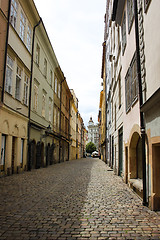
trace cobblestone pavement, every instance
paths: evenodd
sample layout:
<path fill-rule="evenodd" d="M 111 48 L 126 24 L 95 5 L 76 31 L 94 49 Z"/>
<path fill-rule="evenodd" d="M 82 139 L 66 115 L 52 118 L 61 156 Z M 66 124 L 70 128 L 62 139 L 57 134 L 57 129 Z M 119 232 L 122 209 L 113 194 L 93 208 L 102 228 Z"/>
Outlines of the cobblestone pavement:
<path fill-rule="evenodd" d="M 156 213 L 143 206 L 140 199 L 122 182 L 121 178 L 117 176 L 99 159 L 95 159 L 87 158 L 63 163 L 50 166 L 46 168 L 35 170 L 18 175 L 2 178 L 0 180 L 0 239 L 7 240 L 52 240 L 56 239 L 63 240 L 68 239 L 72 240 L 77 239 L 103 240 L 108 239 L 160 239 L 160 213 Z"/>

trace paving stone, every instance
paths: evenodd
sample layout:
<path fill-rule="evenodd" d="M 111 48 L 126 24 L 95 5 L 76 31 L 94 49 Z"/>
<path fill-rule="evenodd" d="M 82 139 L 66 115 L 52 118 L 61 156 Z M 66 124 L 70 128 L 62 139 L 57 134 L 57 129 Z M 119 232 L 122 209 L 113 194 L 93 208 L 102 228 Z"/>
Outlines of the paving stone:
<path fill-rule="evenodd" d="M 0 178 L 0 192 L 4 194 L 0 194 L 0 239 L 5 240 L 54 240 L 58 239 L 65 240 L 83 239 L 96 240 L 119 239 L 125 240 L 146 239 L 160 239 L 160 212 L 153 212 L 142 205 L 142 201 L 135 195 L 121 179 L 112 172 L 107 170 L 109 169 L 104 162 L 98 159 L 87 158 L 54 165 L 29 172 L 25 172 L 20 175 L 14 175 L 4 178 Z"/>

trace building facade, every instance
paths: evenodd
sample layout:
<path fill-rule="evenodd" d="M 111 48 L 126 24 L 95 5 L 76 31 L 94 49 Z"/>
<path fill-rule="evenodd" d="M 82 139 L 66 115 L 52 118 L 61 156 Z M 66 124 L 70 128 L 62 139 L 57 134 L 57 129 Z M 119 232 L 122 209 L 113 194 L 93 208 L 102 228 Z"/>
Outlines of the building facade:
<path fill-rule="evenodd" d="M 13 0 L 9 2 L 9 11 L 7 36 L 5 44 L 6 48 L 4 49 L 5 53 L 4 68 L 5 69 L 3 77 L 2 96 L 2 103 L 0 111 L 1 119 L 0 117 L 1 133 L 1 164 L 2 174 L 6 175 L 5 174 L 9 175 L 14 173 L 18 173 L 27 168 L 27 140 L 28 118 L 28 101 L 30 81 L 31 69 L 31 49 L 32 35 L 34 23 L 34 19 L 31 17 L 32 13 L 33 2 L 29 0 L 27 5 L 25 1 L 19 1 Z M 0 2 L 3 4 L 3 1 Z"/>
<path fill-rule="evenodd" d="M 70 129 L 70 125 L 71 109 L 70 105 L 71 105 L 72 94 L 71 93 L 65 78 L 65 80 L 62 83 L 62 88 L 61 105 L 61 130 L 62 142 L 61 140 L 62 148 L 63 150 L 61 154 L 61 158 L 60 160 L 61 162 L 69 160 L 70 156 L 70 136 L 71 138 Z"/>
<path fill-rule="evenodd" d="M 146 133 L 146 159 L 147 171 L 146 173 L 148 177 L 146 183 L 147 181 L 147 191 L 148 201 L 150 206 L 152 210 L 160 210 L 160 174 L 159 176 L 160 168 L 160 163 L 159 159 L 160 149 L 160 110 L 159 106 L 160 102 L 160 80 L 159 61 L 160 55 L 158 51 L 160 43 L 159 38 L 160 37 L 159 32 L 157 34 L 158 24 L 160 17 L 158 11 L 160 6 L 160 2 L 156 0 L 157 1 L 139 1 L 138 9 L 142 9 L 141 15 L 143 20 L 139 26 L 139 31 L 142 29 L 144 32 L 143 40 L 140 44 L 141 67 L 142 85 L 142 90 L 145 89 L 144 94 L 144 101 L 141 110 L 144 114 L 145 125 Z"/>
<path fill-rule="evenodd" d="M 34 30 L 34 40 L 32 64 L 33 64 L 32 74 L 31 81 L 31 93 L 29 121 L 29 129 L 28 140 L 30 145 L 30 149 L 28 163 L 29 164 L 28 168 L 37 168 L 46 166 L 54 162 L 53 155 L 53 151 L 54 145 L 52 133 L 53 129 L 53 117 L 54 95 L 54 76 L 55 70 L 57 66 L 56 58 L 46 31 L 42 20 L 37 15 L 37 22 L 36 26 Z"/>
<path fill-rule="evenodd" d="M 87 143 L 91 142 L 95 144 L 97 152 L 99 148 L 99 128 L 98 124 L 94 124 L 93 119 L 92 121 L 92 117 L 90 117 L 90 120 L 89 120 L 87 128 L 88 128 L 88 138 Z"/>
<path fill-rule="evenodd" d="M 106 87 L 106 139 L 108 146 L 106 144 L 106 150 L 107 163 L 114 169 L 117 174 L 122 176 L 124 180 L 143 200 L 143 205 L 148 205 L 154 210 L 160 209 L 160 197 L 159 188 L 160 184 L 159 173 L 160 167 L 158 159 L 159 149 L 159 133 L 160 129 L 159 124 L 159 86 L 160 88 L 158 61 L 159 57 L 157 50 L 159 46 L 159 41 L 157 35 L 157 31 L 159 19 L 158 9 L 159 5 L 159 1 L 131 0 L 115 1 L 107 0 L 107 8 L 105 18 L 105 40 L 103 46 L 105 46 L 105 53 L 103 51 L 103 60 L 105 55 L 106 58 L 102 63 L 102 70 L 106 72 L 106 84 L 103 90 L 104 92 Z M 105 122 L 101 116 L 101 121 Z"/>
<path fill-rule="evenodd" d="M 75 159 L 78 151 L 77 146 L 78 134 L 74 125 L 71 121 L 71 104 L 76 114 L 73 122 L 77 124 L 78 102 L 77 98 L 74 103 L 71 102 L 73 97 L 70 91 L 63 73 L 57 59 L 43 22 L 38 12 L 33 0 L 0 0 L 0 35 L 1 39 L 0 50 L 0 107 L 0 144 L 1 148 L 0 175 L 9 175 L 15 173 L 19 173 L 25 170 L 30 170 L 33 168 L 45 167 L 54 163 L 62 162 L 71 159 L 70 155 Z M 71 138 L 71 129 L 73 134 L 73 139 L 72 144 L 75 151 L 70 152 Z"/>
<path fill-rule="evenodd" d="M 78 126 L 77 128 L 78 120 L 78 100 L 73 89 L 70 90 L 72 94 L 71 106 L 71 110 L 70 127 L 71 140 L 70 149 L 70 159 L 73 160 L 78 158 L 77 152 L 79 151 L 77 150 L 78 144 L 78 140 L 77 142 L 78 134 Z"/>

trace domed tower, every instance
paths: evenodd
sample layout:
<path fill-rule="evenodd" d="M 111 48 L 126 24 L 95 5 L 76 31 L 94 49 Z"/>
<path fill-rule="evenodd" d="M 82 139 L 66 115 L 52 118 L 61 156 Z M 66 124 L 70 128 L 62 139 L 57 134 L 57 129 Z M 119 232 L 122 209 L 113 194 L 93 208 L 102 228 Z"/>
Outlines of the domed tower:
<path fill-rule="evenodd" d="M 94 123 L 92 119 L 92 117 L 91 115 L 89 122 L 88 121 L 89 126 L 94 125 Z"/>

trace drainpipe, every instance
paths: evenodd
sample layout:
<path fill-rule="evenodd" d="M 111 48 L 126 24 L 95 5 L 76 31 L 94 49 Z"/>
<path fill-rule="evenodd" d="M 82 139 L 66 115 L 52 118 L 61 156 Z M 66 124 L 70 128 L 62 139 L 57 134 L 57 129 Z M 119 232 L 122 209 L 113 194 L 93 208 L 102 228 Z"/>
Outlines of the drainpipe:
<path fill-rule="evenodd" d="M 137 65 L 138 80 L 139 86 L 139 97 L 140 107 L 142 106 L 143 102 L 142 88 L 141 71 L 140 54 L 139 35 L 138 18 L 137 1 L 138 0 L 134 0 L 134 6 L 135 24 L 135 31 L 136 43 L 136 47 Z M 143 177 L 143 204 L 144 206 L 148 206 L 146 190 L 146 162 L 145 139 L 146 134 L 145 131 L 144 116 L 143 112 L 140 111 L 140 126 L 141 130 L 142 144 L 142 159 Z"/>
<path fill-rule="evenodd" d="M 61 136 L 61 112 L 62 98 L 62 84 L 65 80 L 65 76 L 64 78 L 61 82 L 60 98 L 60 113 L 59 126 L 59 130 Z M 61 158 L 62 144 L 62 140 L 60 136 L 59 152 L 59 163 L 61 162 Z"/>
<path fill-rule="evenodd" d="M 70 113 L 71 109 L 71 105 L 70 107 L 71 103 L 71 99 L 69 97 L 69 117 L 68 130 L 68 137 L 69 141 L 68 146 L 68 160 L 69 162 L 70 154 L 70 128 L 71 130 L 70 126 L 70 122 L 71 112 Z"/>
<path fill-rule="evenodd" d="M 7 25 L 6 41 L 5 48 L 4 63 L 3 79 L 2 90 L 1 101 L 3 104 L 4 100 L 4 96 L 5 80 L 6 71 L 7 55 L 7 51 L 8 43 L 9 33 L 10 15 L 11 4 L 11 0 L 9 0 L 8 9 Z"/>
<path fill-rule="evenodd" d="M 36 28 L 39 26 L 42 21 L 42 18 L 40 18 L 39 22 L 34 26 L 33 30 L 32 45 L 31 61 L 31 67 L 30 82 L 29 97 L 28 115 L 28 142 L 27 140 L 28 146 L 28 168 L 29 172 L 31 170 L 31 166 L 30 151 L 30 144 L 29 146 L 30 140 L 30 121 L 31 105 L 31 100 L 32 86 L 32 82 L 33 78 L 32 80 L 33 72 L 33 62 L 34 52 L 34 48 L 35 32 Z"/>

